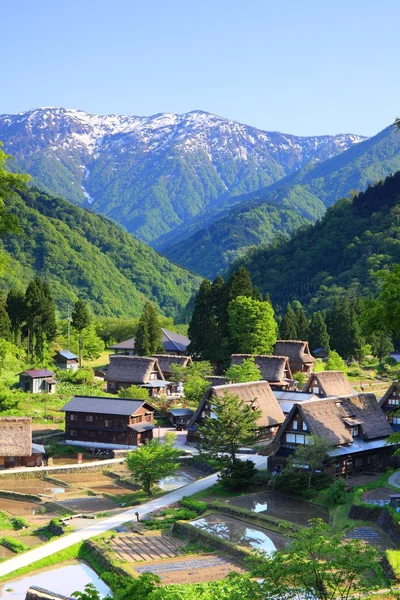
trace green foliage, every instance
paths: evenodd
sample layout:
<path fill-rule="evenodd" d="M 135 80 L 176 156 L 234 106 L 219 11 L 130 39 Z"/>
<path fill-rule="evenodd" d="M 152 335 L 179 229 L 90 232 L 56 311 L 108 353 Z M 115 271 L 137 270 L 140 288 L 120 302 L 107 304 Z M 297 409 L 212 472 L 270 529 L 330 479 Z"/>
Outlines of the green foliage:
<path fill-rule="evenodd" d="M 383 574 L 376 549 L 358 540 L 343 540 L 340 533 L 336 534 L 321 519 L 311 520 L 309 527 L 303 528 L 294 534 L 295 540 L 283 552 L 275 552 L 268 561 L 260 557 L 254 559 L 253 575 L 262 579 L 261 588 L 264 599 L 289 598 L 296 600 L 307 597 L 317 600 L 349 600 L 365 596 L 367 591 L 372 590 L 378 582 L 383 583 Z"/>
<path fill-rule="evenodd" d="M 270 471 L 265 469 L 261 470 L 258 470 L 254 475 L 251 482 L 251 485 L 258 488 L 263 489 L 267 488 L 272 486 L 273 482 L 273 477 Z"/>
<path fill-rule="evenodd" d="M 298 387 L 300 388 L 305 384 L 307 380 L 307 375 L 304 373 L 302 372 L 298 372 L 293 375 L 293 379 L 298 382 Z"/>
<path fill-rule="evenodd" d="M 140 484 L 147 495 L 149 499 L 152 494 L 152 487 L 162 478 L 172 475 L 179 467 L 178 459 L 181 453 L 179 450 L 175 449 L 171 443 L 160 444 L 157 440 L 152 440 L 145 445 L 140 447 L 135 451 L 129 453 L 126 462 L 128 467 L 132 472 L 136 481 Z"/>
<path fill-rule="evenodd" d="M 330 339 L 326 324 L 325 316 L 324 313 L 317 311 L 311 315 L 310 323 L 309 328 L 309 335 L 308 340 L 311 351 L 315 350 L 319 348 L 323 348 L 329 352 L 330 348 Z"/>
<path fill-rule="evenodd" d="M 343 504 L 346 499 L 346 491 L 345 493 L 346 484 L 344 480 L 338 477 L 328 488 L 326 494 L 326 499 L 329 505 L 334 505 Z"/>
<path fill-rule="evenodd" d="M 219 474 L 218 479 L 225 489 L 232 491 L 240 491 L 248 489 L 257 473 L 254 462 L 250 460 L 243 461 L 236 459 L 229 463 Z"/>
<path fill-rule="evenodd" d="M 135 351 L 138 356 L 150 356 L 155 353 L 164 351 L 161 342 L 161 328 L 156 309 L 150 302 L 147 302 L 144 307 L 143 311 L 138 324 L 135 340 Z"/>
<path fill-rule="evenodd" d="M 214 316 L 211 309 L 211 283 L 207 280 L 203 280 L 195 299 L 193 313 L 189 324 L 188 335 L 191 341 L 188 350 L 191 355 L 199 360 L 212 360 L 214 355 L 213 346 L 213 342 L 216 330 L 215 314 Z"/>
<path fill-rule="evenodd" d="M 28 343 L 28 354 L 31 356 L 36 356 L 39 360 L 43 360 L 45 352 L 45 346 L 55 338 L 56 332 L 55 307 L 48 283 L 37 277 L 29 283 L 25 293 L 25 313 Z"/>
<path fill-rule="evenodd" d="M 184 391 L 186 400 L 191 404 L 197 406 L 202 398 L 205 392 L 210 386 L 210 382 L 205 378 L 212 375 L 212 369 L 211 364 L 207 361 L 198 361 L 196 362 L 192 362 L 188 367 L 184 367 L 174 364 L 171 367 L 172 374 L 171 376 L 171 380 L 177 382 L 182 381 L 184 384 Z"/>
<path fill-rule="evenodd" d="M 250 357 L 244 360 L 240 365 L 233 365 L 227 370 L 225 374 L 229 382 L 234 383 L 242 383 L 247 382 L 258 381 L 261 379 L 261 375 L 259 367 L 255 363 L 254 357 Z"/>
<path fill-rule="evenodd" d="M 297 446 L 289 461 L 289 468 L 303 468 L 307 465 L 308 477 L 308 488 L 311 489 L 312 477 L 316 471 L 322 471 L 325 462 L 328 457 L 328 451 L 333 448 L 330 441 L 324 438 L 314 435 L 309 435 L 306 439 L 310 440 L 306 444 Z"/>
<path fill-rule="evenodd" d="M 270 354 L 275 343 L 277 335 L 277 326 L 274 316 L 274 311 L 270 302 L 264 302 L 243 296 L 239 296 L 229 302 L 228 309 L 228 329 L 230 337 L 232 349 L 237 353 L 255 353 Z"/>
<path fill-rule="evenodd" d="M 254 441 L 259 430 L 257 423 L 261 416 L 261 412 L 254 403 L 248 404 L 233 394 L 225 393 L 223 397 L 212 396 L 211 403 L 213 416 L 206 416 L 203 423 L 198 430 L 200 438 L 200 447 L 212 453 L 225 453 L 229 454 L 231 462 L 235 460 L 238 448 Z"/>
<path fill-rule="evenodd" d="M 360 358 L 362 353 L 363 340 L 361 334 L 360 326 L 356 316 L 355 309 L 346 298 L 342 299 L 336 299 L 332 308 L 327 314 L 326 319 L 330 342 L 330 348 L 338 353 L 346 359 L 355 358 Z"/>
<path fill-rule="evenodd" d="M 149 393 L 146 388 L 142 388 L 138 386 L 133 385 L 125 389 L 120 389 L 118 395 L 120 398 L 124 398 L 137 399 L 149 401 Z"/>
<path fill-rule="evenodd" d="M 346 365 L 344 361 L 341 357 L 335 350 L 331 350 L 329 354 L 328 360 L 325 365 L 325 370 L 330 371 L 330 370 L 335 371 L 341 371 L 346 372 Z"/>
<path fill-rule="evenodd" d="M 193 499 L 189 497 L 183 497 L 180 501 L 180 503 L 183 507 L 196 512 L 197 514 L 201 514 L 207 510 L 207 508 L 208 504 L 205 502 Z"/>
<path fill-rule="evenodd" d="M 74 381 L 78 384 L 90 385 L 93 384 L 95 379 L 94 372 L 92 369 L 85 368 L 85 369 L 80 368 L 74 373 L 73 377 Z"/>
<path fill-rule="evenodd" d="M 152 300 L 166 315 L 175 316 L 181 313 L 200 282 L 199 278 L 174 265 L 141 242 L 135 239 L 111 221 L 95 213 L 83 210 L 66 201 L 35 189 L 10 196 L 6 200 L 7 211 L 18 220 L 22 235 L 11 234 L 3 241 L 10 266 L 4 274 L 2 288 L 7 291 L 17 285 L 25 286 L 37 273 L 49 283 L 57 308 L 66 315 L 68 304 L 74 304 L 79 297 L 89 303 L 94 315 L 138 317 L 147 299 Z"/>
<path fill-rule="evenodd" d="M 29 549 L 27 545 L 22 542 L 21 540 L 5 536 L 7 537 L 2 537 L 0 540 L 0 544 L 11 550 L 13 552 L 17 554 L 27 551 Z"/>
<path fill-rule="evenodd" d="M 285 340 L 293 340 L 297 339 L 296 320 L 295 314 L 290 304 L 288 304 L 285 313 L 282 318 L 279 325 L 279 335 L 280 339 Z"/>

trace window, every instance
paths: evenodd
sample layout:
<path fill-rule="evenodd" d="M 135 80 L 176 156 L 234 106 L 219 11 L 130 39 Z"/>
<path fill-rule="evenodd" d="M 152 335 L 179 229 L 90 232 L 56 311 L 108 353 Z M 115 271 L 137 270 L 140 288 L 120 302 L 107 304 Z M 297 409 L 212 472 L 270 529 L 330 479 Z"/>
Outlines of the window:
<path fill-rule="evenodd" d="M 359 435 L 359 426 L 357 425 L 355 426 L 350 427 L 350 432 L 353 437 L 358 437 Z"/>
<path fill-rule="evenodd" d="M 298 423 L 297 421 L 293 421 L 292 425 L 292 429 L 297 430 L 298 428 Z"/>
<path fill-rule="evenodd" d="M 308 427 L 307 427 L 306 423 L 303 422 L 302 426 L 303 430 L 304 431 L 308 431 Z"/>
<path fill-rule="evenodd" d="M 86 415 L 86 422 L 93 422 L 93 420 L 94 420 L 92 415 Z"/>
<path fill-rule="evenodd" d="M 312 392 L 315 394 L 319 394 L 320 393 L 319 388 L 318 386 L 313 386 L 312 388 Z"/>
<path fill-rule="evenodd" d="M 400 425 L 400 416 L 393 416 L 392 421 L 393 424 L 396 425 Z"/>
<path fill-rule="evenodd" d="M 154 380 L 157 379 L 157 373 L 154 373 L 154 372 L 150 374 L 150 380 Z"/>
<path fill-rule="evenodd" d="M 399 399 L 397 398 L 390 397 L 388 400 L 388 405 L 397 406 L 399 403 Z"/>
<path fill-rule="evenodd" d="M 311 438 L 302 434 L 298 434 L 288 433 L 286 435 L 286 442 L 292 444 L 308 444 L 312 442 Z"/>
<path fill-rule="evenodd" d="M 111 427 L 112 425 L 112 421 L 110 420 L 104 420 L 104 426 L 107 427 Z"/>
<path fill-rule="evenodd" d="M 296 436 L 295 434 L 287 433 L 286 436 L 286 442 L 289 443 L 295 443 L 296 441 Z"/>
<path fill-rule="evenodd" d="M 74 414 L 70 414 L 69 416 L 69 420 L 72 421 L 77 421 L 77 415 Z"/>

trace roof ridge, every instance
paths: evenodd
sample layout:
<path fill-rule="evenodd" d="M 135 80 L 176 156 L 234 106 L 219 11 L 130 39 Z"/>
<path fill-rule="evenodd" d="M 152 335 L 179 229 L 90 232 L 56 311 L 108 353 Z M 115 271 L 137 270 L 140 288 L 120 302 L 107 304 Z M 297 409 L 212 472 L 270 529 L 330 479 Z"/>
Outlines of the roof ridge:
<path fill-rule="evenodd" d="M 180 349 L 177 343 L 173 340 L 171 338 L 168 334 L 166 329 L 165 328 L 161 328 L 161 330 L 170 342 L 175 346 L 178 351 L 180 351 Z"/>

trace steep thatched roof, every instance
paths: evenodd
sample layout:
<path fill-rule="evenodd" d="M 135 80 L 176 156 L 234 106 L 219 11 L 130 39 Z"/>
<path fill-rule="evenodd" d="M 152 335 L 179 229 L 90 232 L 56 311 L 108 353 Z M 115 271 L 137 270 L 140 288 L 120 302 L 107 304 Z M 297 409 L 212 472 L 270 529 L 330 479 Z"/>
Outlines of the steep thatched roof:
<path fill-rule="evenodd" d="M 275 345 L 273 354 L 276 356 L 287 356 L 290 362 L 307 364 L 315 362 L 315 358 L 311 355 L 309 348 L 308 342 L 304 341 L 296 340 L 278 340 Z"/>
<path fill-rule="evenodd" d="M 200 416 L 207 402 L 211 399 L 213 395 L 222 398 L 229 393 L 237 396 L 247 404 L 253 404 L 260 410 L 262 414 L 257 424 L 260 427 L 274 426 L 283 423 L 285 417 L 267 381 L 257 381 L 257 382 L 230 384 L 210 387 L 206 392 L 195 413 L 187 426 L 193 425 Z"/>
<path fill-rule="evenodd" d="M 192 362 L 192 358 L 189 356 L 183 356 L 164 354 L 154 354 L 153 357 L 157 358 L 160 368 L 163 373 L 169 373 L 171 370 L 171 365 L 176 364 L 182 367 L 186 367 Z"/>
<path fill-rule="evenodd" d="M 16 456 L 20 457 L 25 456 L 31 456 L 32 452 L 32 442 L 31 419 L 27 417 L 0 417 L 0 456 Z"/>
<path fill-rule="evenodd" d="M 371 440 L 385 437 L 391 434 L 392 430 L 382 410 L 376 400 L 374 394 L 359 394 L 361 395 L 342 398 L 332 398 L 310 401 L 294 405 L 283 426 L 279 432 L 276 440 L 277 444 L 284 434 L 287 426 L 297 412 L 306 424 L 310 433 L 329 440 L 335 446 L 353 443 L 353 437 L 350 431 L 350 426 L 360 425 L 360 439 Z"/>
<path fill-rule="evenodd" d="M 105 381 L 113 381 L 123 383 L 144 384 L 149 382 L 151 372 L 156 371 L 157 373 L 157 378 L 164 380 L 164 377 L 160 369 L 157 358 L 151 357 L 126 356 L 112 355 L 110 357 L 110 362 L 105 375 Z"/>
<path fill-rule="evenodd" d="M 215 386 L 224 385 L 228 383 L 228 381 L 226 377 L 225 376 L 211 375 L 210 376 L 206 376 L 205 378 L 210 384 L 210 386 Z"/>
<path fill-rule="evenodd" d="M 400 389 L 400 385 L 398 381 L 393 381 L 389 388 L 388 389 L 382 397 L 379 402 L 379 404 L 382 408 L 384 406 L 390 396 L 395 392 L 399 393 Z M 393 406 L 393 408 L 397 408 L 399 407 Z"/>
<path fill-rule="evenodd" d="M 320 395 L 324 397 L 337 396 L 344 396 L 351 395 L 354 393 L 352 388 L 344 373 L 341 371 L 324 371 L 311 374 L 302 391 L 305 392 L 312 393 L 314 387 L 318 387 L 320 391 Z"/>
<path fill-rule="evenodd" d="M 57 593 L 35 586 L 31 586 L 27 591 L 25 598 L 25 600 L 74 600 L 74 598 Z"/>
<path fill-rule="evenodd" d="M 252 354 L 232 354 L 231 359 L 231 365 L 241 365 L 244 360 L 253 357 L 255 363 L 260 369 L 261 378 L 269 382 L 281 382 L 286 379 L 291 379 L 292 375 L 289 363 L 288 356 L 250 355 Z"/>

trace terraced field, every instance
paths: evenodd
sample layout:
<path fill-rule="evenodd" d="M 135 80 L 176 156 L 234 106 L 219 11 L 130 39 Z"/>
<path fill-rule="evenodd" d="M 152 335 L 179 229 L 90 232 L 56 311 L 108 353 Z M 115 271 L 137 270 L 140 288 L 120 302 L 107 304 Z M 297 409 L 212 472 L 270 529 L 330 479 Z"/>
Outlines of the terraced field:
<path fill-rule="evenodd" d="M 119 536 L 112 540 L 112 548 L 117 553 L 120 558 L 129 562 L 148 561 L 159 559 L 170 558 L 178 556 L 183 545 L 181 541 L 166 535 L 149 535 L 143 536 L 133 533 Z"/>

